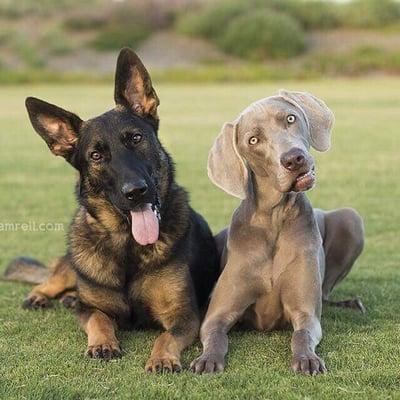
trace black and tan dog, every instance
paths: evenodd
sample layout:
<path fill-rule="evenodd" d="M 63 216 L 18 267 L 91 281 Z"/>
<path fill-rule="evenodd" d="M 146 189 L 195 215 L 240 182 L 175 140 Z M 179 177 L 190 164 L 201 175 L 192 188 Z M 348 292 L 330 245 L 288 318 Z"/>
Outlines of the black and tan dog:
<path fill-rule="evenodd" d="M 157 339 L 145 369 L 150 372 L 181 370 L 180 353 L 197 337 L 199 325 L 199 309 L 205 305 L 218 274 L 219 262 L 215 243 L 207 223 L 191 209 L 186 192 L 175 183 L 173 163 L 157 137 L 159 121 L 157 114 L 158 99 L 148 73 L 136 54 L 129 49 L 123 49 L 118 57 L 115 85 L 115 108 L 91 120 L 83 121 L 77 116 L 58 107 L 34 98 L 27 98 L 26 104 L 33 127 L 45 141 L 54 154 L 62 156 L 79 171 L 79 181 L 77 187 L 78 209 L 73 220 L 69 235 L 68 254 L 56 263 L 53 274 L 31 292 L 24 304 L 27 308 L 39 308 L 47 305 L 50 299 L 66 292 L 65 301 L 73 299 L 73 293 L 67 291 L 77 288 L 78 298 L 76 307 L 79 321 L 88 336 L 87 356 L 108 359 L 122 355 L 116 335 L 116 327 L 137 327 L 160 326 L 166 331 Z M 19 268 L 17 262 L 12 272 L 15 276 Z"/>

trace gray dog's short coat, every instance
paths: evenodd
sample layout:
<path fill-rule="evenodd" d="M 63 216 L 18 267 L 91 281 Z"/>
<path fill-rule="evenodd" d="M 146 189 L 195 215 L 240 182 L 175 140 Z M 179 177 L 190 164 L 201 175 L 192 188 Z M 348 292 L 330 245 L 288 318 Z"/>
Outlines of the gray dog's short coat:
<path fill-rule="evenodd" d="M 243 200 L 232 216 L 231 226 L 216 236 L 222 256 L 222 273 L 215 287 L 206 317 L 201 329 L 203 354 L 192 363 L 191 368 L 196 373 L 217 372 L 223 370 L 228 346 L 227 332 L 237 322 L 259 330 L 271 330 L 291 324 L 294 330 L 291 343 L 292 353 L 292 367 L 295 371 L 313 375 L 326 371 L 324 362 L 314 351 L 322 336 L 320 323 L 322 300 L 327 300 L 332 288 L 346 276 L 363 247 L 364 237 L 363 224 L 359 215 L 352 209 L 343 209 L 327 212 L 313 209 L 304 192 L 312 187 L 315 181 L 314 161 L 309 152 L 310 146 L 319 151 L 327 151 L 330 145 L 330 133 L 334 120 L 333 114 L 325 103 L 308 93 L 280 91 L 279 95 L 266 98 L 252 104 L 232 123 L 225 123 L 210 152 L 208 168 L 211 180 L 228 193 Z M 357 299 L 334 304 L 364 309 Z"/>

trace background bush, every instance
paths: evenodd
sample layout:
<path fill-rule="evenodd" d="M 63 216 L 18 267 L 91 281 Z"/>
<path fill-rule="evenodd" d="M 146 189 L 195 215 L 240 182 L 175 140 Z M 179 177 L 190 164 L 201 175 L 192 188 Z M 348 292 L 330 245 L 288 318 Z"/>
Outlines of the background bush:
<path fill-rule="evenodd" d="M 117 52 L 122 46 L 130 46 L 143 54 L 159 51 L 160 63 L 158 68 L 169 70 L 162 72 L 162 79 L 187 80 L 258 80 L 264 77 L 288 76 L 305 77 L 326 75 L 374 73 L 400 73 L 398 45 L 396 41 L 400 34 L 400 0 L 351 0 L 347 1 L 319 0 L 128 0 L 121 1 L 101 0 L 17 0 L 0 0 L 0 49 L 1 81 L 35 81 L 41 76 L 46 80 L 66 79 L 83 79 L 74 70 L 92 79 L 94 74 L 101 80 L 112 76 L 113 65 L 109 56 L 99 52 Z M 201 37 L 212 46 L 191 40 L 182 36 Z M 164 49 L 165 38 L 171 38 L 171 48 Z M 365 40 L 364 34 L 367 29 L 376 32 L 367 32 L 371 42 Z M 242 60 L 227 57 L 213 47 Z M 142 42 L 154 34 L 154 38 L 147 44 Z M 96 64 L 95 72 L 89 65 L 92 61 Z M 339 32 L 319 32 L 325 29 Z M 192 51 L 192 45 L 200 52 Z M 171 29 L 181 34 L 174 35 Z M 72 64 L 74 71 L 69 71 Z M 163 35 L 155 35 L 161 31 Z"/>
<path fill-rule="evenodd" d="M 400 22 L 400 3 L 392 0 L 355 0 L 342 6 L 339 10 L 340 16 L 341 14 L 342 25 L 359 28 L 379 28 Z"/>
<path fill-rule="evenodd" d="M 211 40 L 227 52 L 242 57 L 250 57 L 258 59 L 264 56 L 274 58 L 290 57 L 299 54 L 305 49 L 304 30 L 329 29 L 342 27 L 371 29 L 400 24 L 400 3 L 393 0 L 354 0 L 348 3 L 340 3 L 329 1 L 312 0 L 308 1 L 294 0 L 240 0 L 238 1 L 217 1 L 188 13 L 183 13 L 177 18 L 176 28 L 178 32 Z M 283 24 L 280 30 L 278 24 Z"/>
<path fill-rule="evenodd" d="M 250 0 L 248 1 L 225 1 L 215 3 L 205 8 L 182 16 L 177 20 L 176 27 L 180 33 L 201 37 L 211 40 L 223 50 L 228 53 L 236 56 L 258 60 L 265 58 L 287 58 L 300 54 L 306 47 L 305 36 L 300 23 L 293 18 L 290 14 L 297 10 L 296 2 L 289 0 Z"/>
<path fill-rule="evenodd" d="M 297 21 L 288 15 L 268 9 L 258 9 L 242 16 L 236 17 L 229 25 L 223 35 L 219 38 L 218 43 L 222 49 L 231 54 L 244 58 L 249 58 L 253 60 L 288 58 L 300 54 L 306 47 L 305 35 Z"/>
<path fill-rule="evenodd" d="M 151 32 L 149 28 L 142 23 L 136 22 L 128 28 L 124 25 L 110 25 L 104 28 L 91 43 L 91 46 L 97 50 L 102 51 L 115 50 L 125 46 L 136 47 L 138 44 L 149 36 Z"/>
<path fill-rule="evenodd" d="M 280 10 L 289 14 L 295 19 L 307 30 L 319 29 L 320 30 L 330 29 L 338 27 L 342 24 L 338 10 L 338 4 L 336 3 L 317 0 L 311 0 L 306 2 L 302 1 L 291 1 L 283 0 L 279 6 Z"/>
<path fill-rule="evenodd" d="M 143 9 L 125 6 L 125 5 L 115 8 L 114 12 L 105 19 L 98 18 L 101 22 L 101 29 L 98 30 L 98 34 L 91 43 L 92 47 L 101 51 L 114 50 L 125 46 L 136 47 L 138 44 L 149 36 L 155 28 L 151 23 L 149 16 L 145 14 Z M 77 23 L 77 20 L 75 20 L 75 27 Z M 83 27 L 81 24 L 81 30 Z"/>
<path fill-rule="evenodd" d="M 178 18 L 176 26 L 177 30 L 181 33 L 215 40 L 219 38 L 231 21 L 236 17 L 244 13 L 248 12 L 251 7 L 252 0 L 248 2 L 239 0 L 237 1 L 227 1 L 217 2 L 204 8 L 187 13 L 182 14 L 180 18 Z"/>

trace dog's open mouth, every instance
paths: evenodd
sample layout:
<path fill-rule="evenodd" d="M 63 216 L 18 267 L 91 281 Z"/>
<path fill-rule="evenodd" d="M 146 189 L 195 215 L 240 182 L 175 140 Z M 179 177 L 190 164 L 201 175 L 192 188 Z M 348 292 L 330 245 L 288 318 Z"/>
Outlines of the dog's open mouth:
<path fill-rule="evenodd" d="M 137 243 L 143 246 L 153 244 L 158 240 L 159 236 L 159 229 L 160 213 L 158 205 L 149 203 L 147 203 L 136 210 L 130 211 L 131 219 L 132 233 L 133 237 Z"/>
<path fill-rule="evenodd" d="M 308 172 L 300 174 L 296 179 L 294 185 L 294 190 L 297 191 L 305 191 L 312 188 L 314 186 L 316 178 L 314 168 L 308 171 Z"/>

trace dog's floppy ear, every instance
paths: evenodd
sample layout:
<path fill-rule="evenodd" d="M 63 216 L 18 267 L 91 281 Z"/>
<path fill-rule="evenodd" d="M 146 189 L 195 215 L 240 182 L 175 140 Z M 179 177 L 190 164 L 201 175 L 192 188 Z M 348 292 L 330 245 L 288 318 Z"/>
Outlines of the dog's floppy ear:
<path fill-rule="evenodd" d="M 64 157 L 69 161 L 71 156 L 77 145 L 79 130 L 83 121 L 78 116 L 54 105 L 33 97 L 27 97 L 25 103 L 32 125 L 36 131 L 44 140 L 50 149 L 55 155 Z"/>
<path fill-rule="evenodd" d="M 241 199 L 246 198 L 248 189 L 248 169 L 238 151 L 237 146 L 237 123 L 225 123 L 221 131 L 215 140 L 213 146 L 209 152 L 208 163 L 208 175 L 210 179 L 214 184 L 230 194 Z"/>
<path fill-rule="evenodd" d="M 293 92 L 284 90 L 280 90 L 279 93 L 284 99 L 298 108 L 304 113 L 309 125 L 311 140 L 311 144 L 317 151 L 327 151 L 330 146 L 330 136 L 332 127 L 334 123 L 334 114 L 323 101 L 308 93 L 304 92 Z"/>
<path fill-rule="evenodd" d="M 150 76 L 140 59 L 130 48 L 123 48 L 120 52 L 118 57 L 115 78 L 115 90 L 114 97 L 116 103 L 127 107 L 133 110 L 137 114 L 143 117 L 151 117 L 158 120 L 157 112 L 157 108 L 159 104 L 159 99 L 152 85 Z"/>

